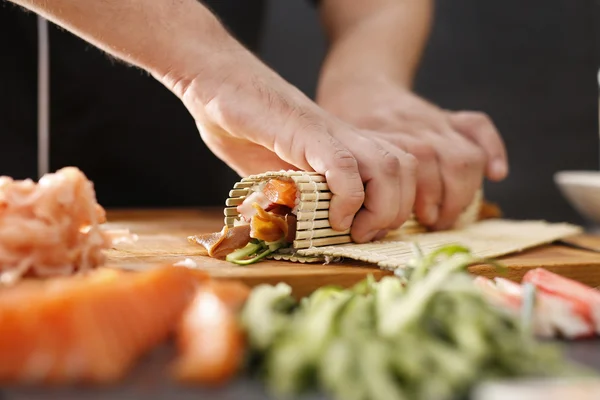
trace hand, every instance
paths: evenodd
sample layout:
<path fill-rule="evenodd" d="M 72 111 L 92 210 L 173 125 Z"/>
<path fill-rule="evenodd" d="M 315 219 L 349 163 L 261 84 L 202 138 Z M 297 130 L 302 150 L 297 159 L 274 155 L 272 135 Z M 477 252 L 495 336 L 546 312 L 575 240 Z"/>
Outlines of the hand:
<path fill-rule="evenodd" d="M 385 230 L 398 228 L 410 215 L 414 201 L 416 181 L 416 159 L 397 147 L 384 148 L 378 139 L 357 130 L 325 112 L 300 92 L 262 64 L 250 53 L 242 48 L 232 45 L 212 55 L 210 66 L 203 66 L 199 73 L 171 74 L 164 77 L 163 82 L 180 97 L 196 121 L 203 140 L 212 151 L 241 175 L 284 169 L 300 169 L 318 172 L 325 175 L 333 195 L 330 212 L 330 223 L 335 230 L 344 230 L 352 226 L 351 234 L 355 241 L 362 242 L 381 237 Z"/>
<path fill-rule="evenodd" d="M 416 160 L 398 148 L 384 149 L 376 138 L 366 136 L 328 114 L 261 63 L 230 36 L 215 16 L 197 0 L 154 0 L 101 1 L 83 5 L 77 0 L 36 1 L 32 0 L 11 0 L 40 14 L 113 55 L 144 69 L 178 95 L 194 118 L 208 147 L 240 174 L 245 174 L 292 167 L 315 171 L 325 175 L 332 193 L 330 220 L 333 229 L 342 230 L 352 227 L 352 237 L 359 243 L 379 236 L 387 228 L 395 228 L 408 218 L 414 200 Z"/>
<path fill-rule="evenodd" d="M 446 229 L 451 227 L 458 217 L 471 202 L 476 192 L 481 186 L 484 175 L 495 181 L 504 179 L 508 172 L 506 151 L 502 139 L 490 119 L 483 113 L 466 111 L 460 112 L 445 111 L 397 85 L 387 82 L 377 82 L 351 83 L 347 82 L 334 91 L 320 93 L 319 103 L 334 114 L 360 128 L 374 130 L 373 135 L 414 155 L 419 160 L 415 212 L 420 222 L 435 229 Z"/>

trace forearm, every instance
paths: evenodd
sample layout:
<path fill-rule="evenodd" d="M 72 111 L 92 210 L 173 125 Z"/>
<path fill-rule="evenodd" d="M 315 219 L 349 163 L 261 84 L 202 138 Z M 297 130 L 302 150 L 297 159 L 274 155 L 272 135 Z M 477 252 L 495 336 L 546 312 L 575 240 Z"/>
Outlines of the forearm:
<path fill-rule="evenodd" d="M 214 16 L 196 0 L 87 0 L 10 0 L 13 2 L 40 15 L 79 36 L 110 54 L 127 62 L 144 69 L 160 80 L 170 75 L 177 76 L 184 74 L 185 65 L 200 64 L 210 58 L 211 54 L 219 50 L 218 46 L 228 46 L 227 41 L 222 39 L 228 36 L 224 29 Z"/>
<path fill-rule="evenodd" d="M 330 47 L 321 74 L 318 93 L 318 98 L 351 81 L 378 81 L 394 83 L 410 88 L 429 34 L 433 9 L 432 0 L 321 0 L 321 17 L 330 42 Z"/>

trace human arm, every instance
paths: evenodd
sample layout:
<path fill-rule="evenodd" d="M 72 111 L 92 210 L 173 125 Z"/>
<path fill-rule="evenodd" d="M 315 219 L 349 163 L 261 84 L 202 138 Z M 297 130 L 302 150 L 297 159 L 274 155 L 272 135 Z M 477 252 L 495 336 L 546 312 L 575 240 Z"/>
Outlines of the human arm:
<path fill-rule="evenodd" d="M 493 180 L 504 179 L 508 169 L 505 149 L 499 134 L 490 119 L 482 113 L 470 112 L 448 112 L 418 97 L 411 90 L 412 82 L 430 30 L 433 8 L 431 0 L 320 0 L 320 14 L 330 42 L 328 54 L 322 68 L 317 96 L 318 103 L 330 112 L 360 128 L 376 131 L 376 135 L 416 156 L 419 161 L 417 195 L 415 206 L 416 213 L 421 222 L 439 229 L 448 228 L 471 201 L 476 191 L 480 188 L 484 175 Z"/>
<path fill-rule="evenodd" d="M 317 98 L 324 100 L 340 86 L 349 82 L 366 83 L 377 81 L 384 83 L 393 83 L 410 90 L 410 88 L 430 31 L 433 10 L 432 0 L 320 0 L 320 16 L 328 38 L 330 45 L 321 73 Z"/>
<path fill-rule="evenodd" d="M 391 151 L 383 148 L 378 141 L 365 135 L 322 110 L 299 91 L 269 69 L 229 35 L 216 18 L 200 3 L 194 0 L 92 0 L 84 2 L 77 0 L 10 0 L 39 14 L 113 55 L 147 71 L 180 98 L 197 123 L 203 140 L 213 152 L 241 175 L 285 168 L 296 168 L 316 171 L 325 175 L 333 195 L 330 213 L 331 224 L 335 229 L 344 230 L 352 225 L 352 237 L 359 242 L 370 240 L 382 230 L 399 226 L 408 217 L 414 198 L 414 159 L 396 148 Z"/>

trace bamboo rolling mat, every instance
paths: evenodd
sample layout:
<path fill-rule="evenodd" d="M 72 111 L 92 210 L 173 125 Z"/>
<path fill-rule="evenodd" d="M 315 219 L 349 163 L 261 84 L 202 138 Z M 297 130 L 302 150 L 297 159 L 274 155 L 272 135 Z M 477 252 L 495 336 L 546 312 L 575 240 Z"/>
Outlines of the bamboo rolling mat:
<path fill-rule="evenodd" d="M 318 257 L 326 257 L 335 259 L 348 258 L 374 264 L 381 268 L 393 270 L 404 267 L 413 256 L 413 244 L 417 244 L 425 254 L 446 245 L 457 244 L 466 247 L 472 251 L 475 256 L 483 258 L 494 258 L 522 251 L 578 234 L 583 231 L 580 227 L 568 224 L 552 223 L 541 221 L 515 221 L 498 219 L 481 221 L 456 230 L 416 234 L 392 233 L 384 241 L 362 244 L 349 244 L 338 246 L 315 247 L 296 251 L 295 256 Z"/>
<path fill-rule="evenodd" d="M 285 282 L 290 285 L 297 296 L 303 296 L 326 284 L 334 284 L 347 287 L 372 274 L 376 279 L 391 274 L 389 270 L 380 268 L 373 264 L 346 258 L 334 263 L 325 264 L 323 256 L 311 263 L 290 262 L 278 260 L 270 260 L 243 267 L 206 256 L 206 250 L 201 246 L 188 242 L 187 235 L 219 231 L 223 225 L 223 208 L 208 209 L 178 210 L 109 210 L 107 229 L 128 229 L 140 238 L 136 241 L 119 243 L 107 252 L 107 263 L 119 268 L 131 270 L 144 270 L 166 263 L 180 263 L 187 259 L 192 263 L 193 267 L 208 272 L 214 279 L 236 279 L 253 286 L 263 283 Z M 600 285 L 600 253 L 555 244 L 534 246 L 527 249 L 532 243 L 532 239 L 524 237 L 520 245 L 511 244 L 515 252 L 500 257 L 500 261 L 506 266 L 505 277 L 518 282 L 528 270 L 542 267 L 595 287 Z M 468 268 L 472 273 L 489 277 L 499 276 L 499 271 L 493 267 L 482 265 Z M 479 236 L 479 231 L 471 229 L 472 243 L 481 243 L 483 251 L 490 251 L 490 247 Z M 577 240 L 584 240 L 600 248 L 600 236 L 576 235 Z M 549 225 L 554 228 L 561 228 L 561 235 L 579 231 L 579 228 L 561 224 Z M 502 239 L 500 232 L 496 230 L 496 236 L 487 232 L 490 241 Z M 533 243 L 551 241 L 553 236 L 546 236 L 543 240 L 538 236 Z M 392 235 L 386 240 L 399 241 L 398 237 Z M 528 223 L 534 225 L 549 227 L 544 223 Z M 519 234 L 524 235 L 525 230 L 521 230 Z"/>

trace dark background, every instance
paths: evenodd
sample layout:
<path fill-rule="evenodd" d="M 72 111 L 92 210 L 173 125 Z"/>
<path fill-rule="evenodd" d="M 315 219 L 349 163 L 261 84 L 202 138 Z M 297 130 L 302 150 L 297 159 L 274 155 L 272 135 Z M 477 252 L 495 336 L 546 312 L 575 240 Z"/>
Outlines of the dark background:
<path fill-rule="evenodd" d="M 598 169 L 598 98 L 597 71 L 600 52 L 599 29 L 600 2 L 581 0 L 514 0 L 492 1 L 468 0 L 438 0 L 433 30 L 415 86 L 417 92 L 441 106 L 450 109 L 473 109 L 487 112 L 500 130 L 509 149 L 511 176 L 501 184 L 487 184 L 485 189 L 488 198 L 499 203 L 509 218 L 538 218 L 584 222 L 561 196 L 553 181 L 554 172 L 566 169 Z M 262 54 L 283 76 L 313 96 L 320 61 L 326 49 L 319 26 L 314 23 L 315 11 L 308 3 L 301 0 L 270 1 Z"/>
<path fill-rule="evenodd" d="M 557 171 L 567 169 L 598 169 L 598 90 L 597 77 L 599 48 L 598 13 L 600 8 L 597 0 L 514 0 L 492 1 L 468 0 L 438 0 L 433 31 L 415 86 L 419 94 L 448 109 L 473 109 L 487 112 L 501 131 L 509 150 L 511 175 L 504 183 L 486 185 L 486 196 L 499 204 L 509 218 L 541 218 L 556 221 L 583 222 L 556 189 L 551 176 Z M 52 117 L 51 169 L 73 164 L 80 167 L 95 183 L 100 203 L 108 207 L 202 206 L 223 204 L 228 191 L 237 177 L 210 153 L 203 144 L 188 113 L 171 93 L 141 71 L 110 60 L 102 53 L 66 32 L 51 28 Z M 35 17 L 0 1 L 0 172 L 17 178 L 36 177 L 36 40 Z M 262 0 L 212 0 L 211 5 L 251 44 L 259 42 L 259 53 L 267 63 L 310 96 L 314 94 L 319 66 L 326 48 L 314 6 L 307 0 L 267 0 L 262 35 L 258 37 Z"/>

